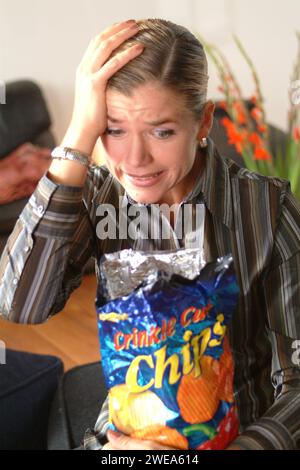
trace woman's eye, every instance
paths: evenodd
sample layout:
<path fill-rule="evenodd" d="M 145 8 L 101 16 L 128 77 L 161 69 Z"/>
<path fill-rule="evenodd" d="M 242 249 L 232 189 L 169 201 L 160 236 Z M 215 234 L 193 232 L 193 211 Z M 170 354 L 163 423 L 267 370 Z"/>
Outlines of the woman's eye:
<path fill-rule="evenodd" d="M 172 130 L 161 130 L 159 129 L 155 131 L 156 137 L 158 137 L 160 139 L 165 139 L 174 134 L 176 133 Z M 125 133 L 124 132 L 124 131 L 120 129 L 117 129 L 107 128 L 105 132 L 106 132 L 107 135 L 116 136 L 120 136 Z"/>
<path fill-rule="evenodd" d="M 163 139 L 168 137 L 174 134 L 174 131 L 172 130 L 157 130 L 156 133 L 157 131 L 157 136 L 161 139 Z"/>
<path fill-rule="evenodd" d="M 108 135 L 112 135 L 116 136 L 121 135 L 123 131 L 119 129 L 112 129 L 108 128 L 107 127 L 106 132 Z"/>

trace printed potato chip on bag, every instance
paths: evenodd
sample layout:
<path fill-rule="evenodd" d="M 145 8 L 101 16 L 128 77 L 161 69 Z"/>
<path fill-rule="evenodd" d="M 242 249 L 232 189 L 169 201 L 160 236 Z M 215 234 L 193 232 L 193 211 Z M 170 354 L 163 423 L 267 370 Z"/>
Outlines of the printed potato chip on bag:
<path fill-rule="evenodd" d="M 234 366 L 226 331 L 237 302 L 238 290 L 231 255 L 227 256 L 205 265 L 200 250 L 194 249 L 148 253 L 126 250 L 102 256 L 99 266 L 100 279 L 96 301 L 103 370 L 109 394 L 109 420 L 112 428 L 135 438 L 152 440 L 177 449 L 224 449 L 238 435 L 238 422 L 233 393 L 233 382 Z"/>

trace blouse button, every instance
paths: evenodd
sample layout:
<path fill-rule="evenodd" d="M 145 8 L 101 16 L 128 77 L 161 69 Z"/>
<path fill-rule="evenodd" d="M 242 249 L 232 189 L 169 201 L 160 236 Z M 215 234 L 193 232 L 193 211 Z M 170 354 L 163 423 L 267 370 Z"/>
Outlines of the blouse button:
<path fill-rule="evenodd" d="M 44 207 L 41 205 L 39 206 L 38 206 L 37 210 L 38 214 L 42 215 L 44 211 Z"/>

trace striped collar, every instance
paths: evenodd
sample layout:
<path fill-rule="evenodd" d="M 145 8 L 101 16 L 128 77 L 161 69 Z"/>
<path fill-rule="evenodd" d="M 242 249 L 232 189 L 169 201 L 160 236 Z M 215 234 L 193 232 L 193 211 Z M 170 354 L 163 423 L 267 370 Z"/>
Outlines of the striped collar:
<path fill-rule="evenodd" d="M 215 218 L 220 220 L 229 228 L 231 228 L 233 223 L 232 203 L 231 190 L 231 185 L 228 161 L 220 155 L 214 143 L 211 138 L 207 138 L 208 144 L 206 151 L 206 160 L 205 169 L 202 176 L 199 180 L 199 187 L 204 199 L 205 204 L 208 209 Z"/>

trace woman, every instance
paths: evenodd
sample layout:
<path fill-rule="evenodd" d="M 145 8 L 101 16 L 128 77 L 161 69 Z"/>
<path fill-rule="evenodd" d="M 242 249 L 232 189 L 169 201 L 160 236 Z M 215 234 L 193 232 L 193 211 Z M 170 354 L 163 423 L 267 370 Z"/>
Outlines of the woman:
<path fill-rule="evenodd" d="M 75 99 L 72 119 L 61 146 L 73 149 L 67 152 L 61 149 L 54 151 L 52 164 L 22 213 L 8 242 L 0 263 L 2 283 L 0 311 L 9 320 L 25 323 L 40 323 L 61 310 L 70 294 L 81 282 L 83 267 L 92 254 L 97 258 L 103 253 L 125 248 L 156 250 L 203 245 L 206 261 L 232 252 L 241 294 L 237 310 L 229 330 L 229 338 L 235 361 L 235 396 L 239 412 L 240 435 L 229 449 L 289 449 L 299 447 L 300 401 L 300 370 L 295 341 L 300 338 L 299 303 L 300 268 L 299 239 L 300 210 L 286 182 L 251 173 L 222 158 L 208 136 L 212 124 L 214 105 L 207 98 L 207 61 L 202 46 L 187 29 L 164 20 L 151 19 L 114 24 L 92 40 L 77 70 Z M 150 207 L 159 204 L 176 207 L 176 211 L 161 216 L 161 222 L 169 231 L 170 237 L 147 237 L 143 231 L 129 230 L 126 237 L 120 236 L 120 226 L 112 236 L 103 237 L 104 227 L 100 208 L 109 203 L 118 210 L 122 207 Z M 135 440 L 109 432 L 105 449 L 163 449 L 157 443 Z M 94 431 L 86 433 L 85 448 L 101 448 L 100 439 L 106 429 L 107 405 L 105 401 Z M 186 203 L 202 210 L 200 219 L 193 215 L 196 226 L 190 225 L 178 236 L 177 223 Z M 102 153 L 107 167 L 87 166 L 96 142 Z"/>

